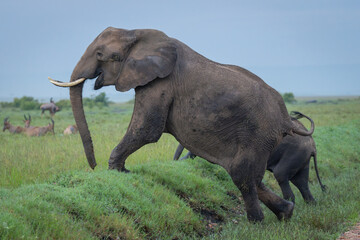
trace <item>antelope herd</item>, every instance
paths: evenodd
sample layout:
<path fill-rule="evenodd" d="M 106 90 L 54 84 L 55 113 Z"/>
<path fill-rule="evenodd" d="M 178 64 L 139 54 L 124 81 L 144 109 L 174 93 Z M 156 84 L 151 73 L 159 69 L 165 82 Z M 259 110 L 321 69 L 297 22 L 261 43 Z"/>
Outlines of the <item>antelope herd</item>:
<path fill-rule="evenodd" d="M 61 109 L 57 106 L 56 106 L 51 97 L 50 102 L 51 103 L 48 103 L 41 105 L 40 109 L 42 110 L 41 116 L 43 115 L 44 111 L 49 110 L 49 111 L 51 115 L 51 123 L 50 123 L 46 126 L 31 126 L 31 117 L 29 113 L 28 116 L 24 115 L 24 127 L 12 125 L 9 120 L 9 116 L 4 119 L 3 133 L 6 130 L 14 134 L 24 134 L 28 136 L 42 136 L 48 133 L 50 133 L 55 134 L 54 129 L 54 121 L 52 118 L 56 112 L 60 110 Z M 70 125 L 64 130 L 63 134 L 66 135 L 75 134 L 79 131 L 78 130 L 76 125 Z"/>
<path fill-rule="evenodd" d="M 52 118 L 51 120 L 52 123 L 51 124 L 50 122 L 48 126 L 39 127 L 37 126 L 30 126 L 30 120 L 25 120 L 25 127 L 17 126 L 12 125 L 9 121 L 9 117 L 6 117 L 4 120 L 4 124 L 3 131 L 8 130 L 12 133 L 23 133 L 28 136 L 42 136 L 49 132 L 53 133 L 54 135 L 54 122 Z"/>

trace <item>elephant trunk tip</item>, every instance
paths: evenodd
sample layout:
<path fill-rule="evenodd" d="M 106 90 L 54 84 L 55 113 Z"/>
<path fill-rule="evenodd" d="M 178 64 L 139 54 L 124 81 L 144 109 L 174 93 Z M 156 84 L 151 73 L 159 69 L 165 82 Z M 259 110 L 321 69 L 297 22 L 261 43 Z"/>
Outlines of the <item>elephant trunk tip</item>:
<path fill-rule="evenodd" d="M 89 161 L 89 164 L 92 170 L 94 170 L 97 165 L 97 163 L 96 162 L 92 162 L 90 163 Z"/>
<path fill-rule="evenodd" d="M 90 151 L 89 148 L 85 147 L 84 150 L 85 148 L 85 154 L 87 158 L 89 166 L 94 170 L 97 165 L 93 150 L 93 148 L 94 147 L 90 146 Z"/>

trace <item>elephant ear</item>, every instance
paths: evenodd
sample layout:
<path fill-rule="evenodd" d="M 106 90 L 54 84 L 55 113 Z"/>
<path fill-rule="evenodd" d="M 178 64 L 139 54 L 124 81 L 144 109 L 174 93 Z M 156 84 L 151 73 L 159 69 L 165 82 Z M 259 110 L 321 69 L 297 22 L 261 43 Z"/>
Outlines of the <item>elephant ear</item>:
<path fill-rule="evenodd" d="M 116 89 L 123 92 L 139 86 L 143 86 L 157 78 L 164 78 L 172 72 L 176 62 L 177 56 L 176 48 L 170 39 L 164 34 L 160 32 L 152 32 L 146 36 L 141 36 L 137 38 L 134 44 L 131 48 L 128 56 L 125 61 L 123 68 L 115 85 Z"/>

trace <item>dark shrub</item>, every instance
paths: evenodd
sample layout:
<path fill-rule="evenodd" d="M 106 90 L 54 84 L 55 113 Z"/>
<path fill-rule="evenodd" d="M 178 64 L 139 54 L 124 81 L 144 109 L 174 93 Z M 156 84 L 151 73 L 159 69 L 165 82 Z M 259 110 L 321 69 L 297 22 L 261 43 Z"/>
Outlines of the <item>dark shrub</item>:
<path fill-rule="evenodd" d="M 296 100 L 293 93 L 284 93 L 282 96 L 285 103 L 295 103 L 296 101 Z"/>

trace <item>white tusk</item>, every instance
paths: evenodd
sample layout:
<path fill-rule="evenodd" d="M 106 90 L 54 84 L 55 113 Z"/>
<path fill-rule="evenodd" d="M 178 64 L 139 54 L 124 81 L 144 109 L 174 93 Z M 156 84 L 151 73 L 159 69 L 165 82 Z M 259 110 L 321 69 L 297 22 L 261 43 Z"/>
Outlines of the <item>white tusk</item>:
<path fill-rule="evenodd" d="M 47 78 L 51 81 L 50 82 L 57 86 L 62 87 L 70 87 L 75 86 L 85 81 L 87 79 L 85 78 L 81 78 L 71 82 L 63 82 L 56 80 L 53 79 L 49 77 Z"/>

